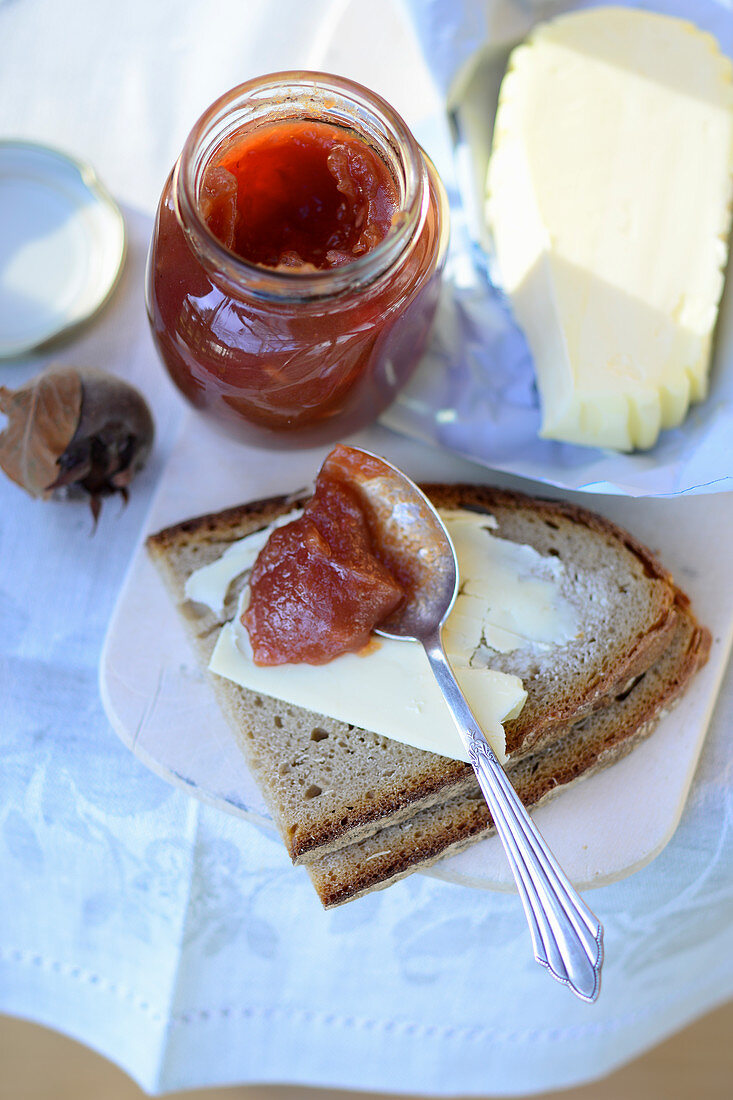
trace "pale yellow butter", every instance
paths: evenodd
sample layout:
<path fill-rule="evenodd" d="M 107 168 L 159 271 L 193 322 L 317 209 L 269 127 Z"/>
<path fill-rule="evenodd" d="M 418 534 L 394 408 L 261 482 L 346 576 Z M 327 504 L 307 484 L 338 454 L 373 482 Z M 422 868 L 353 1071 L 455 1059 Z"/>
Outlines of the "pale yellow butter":
<path fill-rule="evenodd" d="M 624 450 L 652 447 L 661 429 L 679 425 L 692 402 L 706 396 L 712 337 L 727 256 L 733 164 L 733 89 L 731 64 L 712 37 L 676 18 L 624 8 L 604 8 L 572 13 L 538 27 L 512 55 L 502 86 L 487 180 L 487 215 L 501 278 L 534 357 L 542 408 L 541 436 L 569 442 Z"/>

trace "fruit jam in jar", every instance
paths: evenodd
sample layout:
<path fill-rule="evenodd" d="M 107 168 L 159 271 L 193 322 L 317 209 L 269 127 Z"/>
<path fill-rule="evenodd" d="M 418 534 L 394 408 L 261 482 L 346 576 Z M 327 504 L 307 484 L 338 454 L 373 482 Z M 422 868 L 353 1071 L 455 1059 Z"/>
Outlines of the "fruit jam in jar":
<path fill-rule="evenodd" d="M 448 236 L 447 202 L 439 178 L 399 115 L 380 97 L 345 79 L 322 74 L 291 72 L 261 78 L 239 86 L 212 105 L 193 130 L 161 196 L 148 263 L 147 306 L 156 345 L 172 380 L 192 404 L 246 443 L 268 447 L 307 446 L 332 441 L 376 419 L 410 376 L 423 352 L 435 310 Z"/>

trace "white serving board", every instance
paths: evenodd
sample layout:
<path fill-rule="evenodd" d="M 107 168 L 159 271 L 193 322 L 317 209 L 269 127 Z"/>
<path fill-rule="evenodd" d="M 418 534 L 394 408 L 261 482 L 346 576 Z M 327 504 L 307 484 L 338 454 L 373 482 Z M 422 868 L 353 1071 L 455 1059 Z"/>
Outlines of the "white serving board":
<path fill-rule="evenodd" d="M 637 871 L 661 851 L 675 830 L 685 802 L 730 649 L 733 632 L 733 587 L 729 562 L 733 535 L 733 495 L 651 500 L 572 494 L 572 499 L 604 514 L 628 529 L 657 552 L 692 599 L 697 615 L 714 633 L 710 659 L 677 706 L 663 718 L 653 736 L 620 763 L 576 786 L 536 812 L 535 819 L 572 881 L 582 889 L 603 885 Z M 174 607 L 141 543 L 133 558 L 107 634 L 100 667 L 101 694 L 110 721 L 123 742 L 153 771 L 209 804 L 274 830 L 267 808 L 198 665 Z M 195 414 L 189 414 L 165 471 L 149 514 L 146 533 L 198 514 L 304 487 L 311 483 L 328 448 L 286 453 L 251 450 L 216 434 Z M 377 428 L 356 435 L 352 441 L 380 453 L 417 479 L 492 483 L 556 497 L 571 495 L 490 471 Z M 474 887 L 504 890 L 514 887 L 499 841 L 495 836 L 437 864 L 429 873 Z"/>

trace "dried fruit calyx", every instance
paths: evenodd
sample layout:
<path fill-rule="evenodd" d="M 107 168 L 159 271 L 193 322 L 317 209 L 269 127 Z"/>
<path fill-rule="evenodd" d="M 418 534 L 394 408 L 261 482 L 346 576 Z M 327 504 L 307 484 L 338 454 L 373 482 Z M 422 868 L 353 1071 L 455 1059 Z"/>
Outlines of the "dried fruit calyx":
<path fill-rule="evenodd" d="M 44 371 L 15 391 L 0 386 L 0 409 L 9 419 L 0 437 L 0 466 L 9 477 L 34 497 L 88 495 L 95 519 L 99 513 L 102 497 L 119 492 L 126 500 L 128 485 L 150 455 L 154 434 L 154 424 L 148 405 L 138 390 L 122 379 L 92 368 L 56 367 Z"/>

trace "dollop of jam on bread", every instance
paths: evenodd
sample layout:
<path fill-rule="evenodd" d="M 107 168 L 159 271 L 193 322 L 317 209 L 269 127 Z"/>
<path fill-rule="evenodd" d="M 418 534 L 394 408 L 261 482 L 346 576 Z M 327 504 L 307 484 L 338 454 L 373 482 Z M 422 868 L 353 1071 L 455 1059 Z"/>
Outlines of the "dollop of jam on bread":
<path fill-rule="evenodd" d="M 321 467 L 312 497 L 300 518 L 273 531 L 254 564 L 250 580 L 250 602 L 241 619 L 250 637 L 254 661 L 262 666 L 289 663 L 323 664 L 346 652 L 358 652 L 369 645 L 372 630 L 398 607 L 405 595 L 403 585 L 380 559 L 379 547 L 354 483 L 370 472 L 355 464 L 352 449 L 341 446 L 334 449 Z"/>

